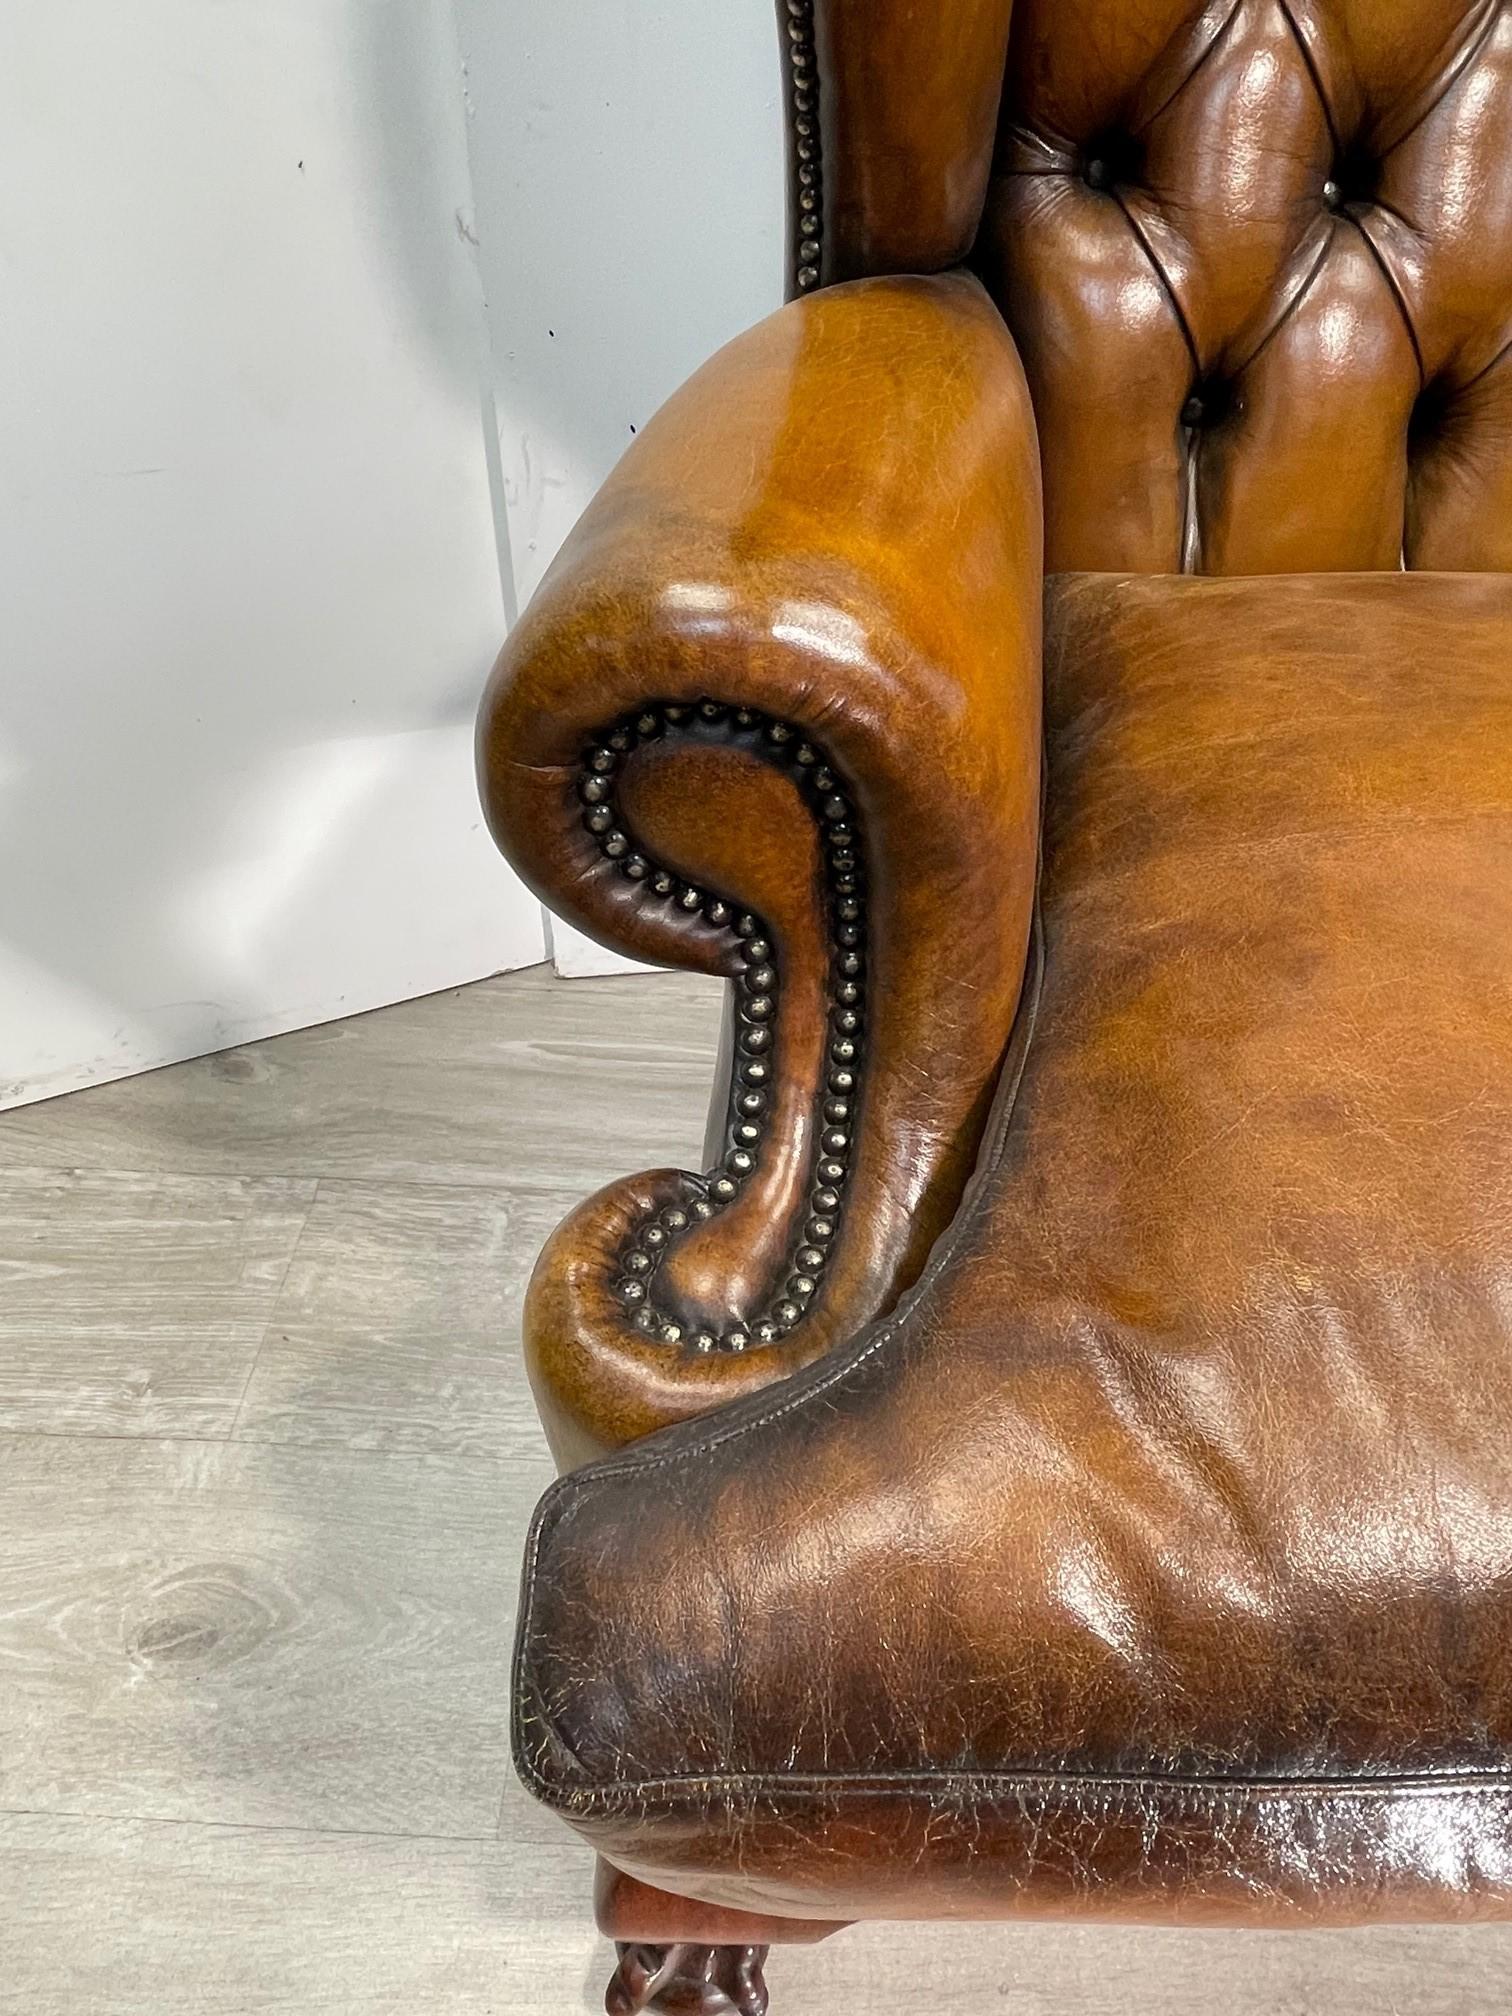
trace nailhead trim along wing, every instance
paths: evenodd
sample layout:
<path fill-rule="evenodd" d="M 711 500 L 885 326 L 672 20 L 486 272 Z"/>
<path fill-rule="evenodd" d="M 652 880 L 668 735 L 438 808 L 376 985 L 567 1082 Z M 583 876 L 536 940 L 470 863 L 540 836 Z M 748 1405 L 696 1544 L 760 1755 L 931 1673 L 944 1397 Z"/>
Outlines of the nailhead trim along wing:
<path fill-rule="evenodd" d="M 822 243 L 822 183 L 821 146 L 817 108 L 818 82 L 813 23 L 813 0 L 785 0 L 790 82 L 798 228 L 794 233 L 796 265 L 795 280 L 799 293 L 809 291 L 819 284 Z"/>
<path fill-rule="evenodd" d="M 851 801 L 823 752 L 783 720 L 707 697 L 692 705 L 655 703 L 618 722 L 586 751 L 578 789 L 585 825 L 604 857 L 647 895 L 729 932 L 739 951 L 736 1052 L 723 1162 L 704 1176 L 687 1179 L 686 1199 L 651 1214 L 636 1226 L 616 1258 L 616 1291 L 637 1329 L 696 1355 L 775 1343 L 799 1322 L 817 1294 L 835 1242 L 852 1158 L 861 1069 L 864 1011 L 865 927 L 862 853 Z M 669 732 L 735 744 L 789 770 L 822 828 L 830 958 L 827 1057 L 808 1213 L 784 1284 L 750 1322 L 722 1329 L 690 1328 L 656 1307 L 653 1296 L 658 1268 L 677 1236 L 731 1204 L 755 1169 L 766 1130 L 778 1041 L 780 979 L 772 934 L 761 917 L 681 878 L 637 848 L 618 807 L 614 781 L 626 757 Z"/>

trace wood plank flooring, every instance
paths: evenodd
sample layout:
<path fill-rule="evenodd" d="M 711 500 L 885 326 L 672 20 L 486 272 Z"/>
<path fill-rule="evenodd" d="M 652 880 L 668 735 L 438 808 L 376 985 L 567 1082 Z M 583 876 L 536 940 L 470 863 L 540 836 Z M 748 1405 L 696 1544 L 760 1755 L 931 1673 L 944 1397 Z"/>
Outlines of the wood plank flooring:
<path fill-rule="evenodd" d="M 541 1239 L 576 1198 L 619 1172 L 697 1158 L 720 1005 L 712 985 L 669 975 L 564 983 L 536 970 L 0 1115 L 0 2007 L 36 2016 L 364 2016 L 579 2016 L 598 2009 L 611 1960 L 590 1926 L 588 1853 L 518 1789 L 508 1768 L 505 1696 L 521 1538 L 550 1472 L 516 1349 L 522 1282 Z M 772 1957 L 775 2016 L 1013 2011 L 1019 2016 L 1499 2016 L 1512 2006 L 1512 1931 L 1393 1930 L 1331 1935 L 1227 1935 L 1030 1926 L 865 1928 Z"/>

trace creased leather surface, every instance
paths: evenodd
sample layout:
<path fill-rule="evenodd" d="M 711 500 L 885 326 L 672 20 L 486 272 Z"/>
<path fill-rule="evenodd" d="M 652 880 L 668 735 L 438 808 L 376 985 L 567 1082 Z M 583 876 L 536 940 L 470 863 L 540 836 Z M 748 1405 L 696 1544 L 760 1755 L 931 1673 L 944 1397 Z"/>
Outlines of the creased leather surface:
<path fill-rule="evenodd" d="M 1512 7 L 1497 0 L 1085 0 L 1017 0 L 996 163 L 976 257 L 1017 337 L 1031 385 L 1043 444 L 1048 567 L 1227 573 L 1369 569 L 1512 568 Z"/>
<path fill-rule="evenodd" d="M 615 1291 L 618 1251 L 654 1204 L 677 1200 L 679 1172 L 655 1171 L 601 1191 L 566 1222 L 543 1254 L 527 1302 L 525 1344 L 557 1455 L 570 1464 L 781 1379 L 872 1318 L 917 1272 L 958 1201 L 986 1115 L 1022 980 L 1038 850 L 1042 562 L 1035 438 L 1023 377 L 1005 326 L 977 281 L 962 275 L 860 282 L 794 302 L 727 345 L 654 416 L 582 517 L 499 659 L 480 718 L 481 791 L 498 842 L 546 902 L 598 937 L 640 958 L 737 976 L 741 941 L 619 873 L 584 828 L 583 759 L 616 720 L 655 702 L 761 709 L 819 747 L 850 797 L 865 874 L 865 1010 L 847 1185 L 821 1290 L 793 1329 L 762 1348 L 700 1356 L 634 1329 Z M 821 1131 L 829 950 L 818 934 L 814 818 L 748 746 L 689 752 L 671 732 L 625 762 L 622 793 L 634 833 L 679 872 L 769 921 L 778 980 L 770 1122 L 755 1174 L 729 1212 L 681 1234 L 669 1263 L 694 1321 L 717 1296 L 768 1286 L 802 1236 Z"/>
<path fill-rule="evenodd" d="M 531 1543 L 516 1692 L 518 1758 L 529 1783 L 631 1875 L 714 1903 L 815 1918 L 1046 1913 L 1271 1923 L 1512 1914 L 1512 583 L 1496 577 L 1373 575 L 1216 582 L 1073 576 L 1050 586 L 1043 982 L 974 1193 L 902 1314 L 786 1386 L 569 1478 L 547 1497 Z"/>

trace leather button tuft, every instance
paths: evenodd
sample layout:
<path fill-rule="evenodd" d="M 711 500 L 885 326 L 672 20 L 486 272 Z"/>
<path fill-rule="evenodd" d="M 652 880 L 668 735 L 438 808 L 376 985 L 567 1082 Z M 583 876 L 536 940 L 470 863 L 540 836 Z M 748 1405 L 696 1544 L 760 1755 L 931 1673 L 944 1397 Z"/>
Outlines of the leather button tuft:
<path fill-rule="evenodd" d="M 1103 192 L 1134 183 L 1140 179 L 1143 163 L 1143 150 L 1140 142 L 1132 135 L 1123 132 L 1112 131 L 1096 136 L 1088 143 L 1083 156 L 1081 177 L 1090 188 Z"/>
<path fill-rule="evenodd" d="M 1409 449 L 1418 454 L 1432 441 L 1443 434 L 1449 421 L 1452 392 L 1444 380 L 1430 380 L 1423 387 L 1414 403 L 1409 419 L 1408 430 Z"/>
<path fill-rule="evenodd" d="M 1214 426 L 1229 416 L 1236 404 L 1232 384 L 1217 378 L 1206 378 L 1191 389 L 1181 409 L 1180 420 L 1183 427 L 1190 430 Z"/>
<path fill-rule="evenodd" d="M 1380 176 L 1380 162 L 1361 145 L 1352 145 L 1341 154 L 1323 188 L 1323 200 L 1326 207 L 1337 213 L 1351 205 L 1368 204 L 1376 198 Z"/>

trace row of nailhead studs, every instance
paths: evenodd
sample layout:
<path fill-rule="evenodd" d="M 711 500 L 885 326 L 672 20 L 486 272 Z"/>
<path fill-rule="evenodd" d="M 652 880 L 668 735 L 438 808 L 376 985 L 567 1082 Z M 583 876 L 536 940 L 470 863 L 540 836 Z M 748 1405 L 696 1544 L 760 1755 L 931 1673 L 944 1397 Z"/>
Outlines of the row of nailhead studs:
<path fill-rule="evenodd" d="M 813 0 L 784 0 L 790 64 L 798 216 L 796 284 L 800 291 L 809 291 L 819 283 L 822 229 L 822 195 L 820 145 L 817 111 L 818 84 L 813 28 Z"/>
<path fill-rule="evenodd" d="M 639 1330 L 697 1353 L 740 1350 L 777 1340 L 799 1322 L 815 1294 L 834 1243 L 852 1154 L 864 1004 L 864 918 L 860 854 L 851 805 L 822 754 L 787 722 L 706 698 L 693 705 L 657 704 L 618 724 L 586 753 L 579 788 L 585 824 L 605 858 L 646 893 L 734 935 L 744 969 L 737 984 L 737 1034 L 727 1149 L 720 1168 L 690 1183 L 685 1201 L 665 1207 L 637 1226 L 620 1254 L 617 1292 Z M 688 883 L 634 848 L 615 802 L 614 778 L 626 755 L 669 730 L 750 739 L 771 759 L 790 766 L 820 822 L 823 834 L 831 945 L 829 1038 L 820 1140 L 806 1219 L 784 1287 L 754 1321 L 722 1332 L 685 1326 L 656 1312 L 650 1298 L 656 1270 L 674 1238 L 694 1221 L 707 1219 L 733 1200 L 756 1166 L 770 1099 L 779 979 L 769 930 L 755 913 L 738 913 L 726 898 Z"/>

